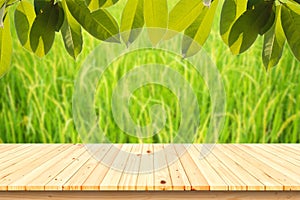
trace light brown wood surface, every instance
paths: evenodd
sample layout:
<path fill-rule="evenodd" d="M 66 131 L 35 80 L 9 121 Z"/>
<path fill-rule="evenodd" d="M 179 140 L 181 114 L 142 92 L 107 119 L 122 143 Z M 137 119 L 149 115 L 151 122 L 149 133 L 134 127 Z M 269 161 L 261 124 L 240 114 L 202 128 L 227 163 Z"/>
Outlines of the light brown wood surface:
<path fill-rule="evenodd" d="M 186 200 L 184 199 L 193 200 L 212 200 L 255 200 L 300 200 L 300 192 L 258 192 L 251 192 L 247 191 L 243 192 L 231 191 L 224 192 L 218 191 L 172 191 L 161 191 L 147 192 L 143 191 L 135 192 L 130 191 L 130 192 L 119 191 L 85 192 L 75 191 L 51 192 L 46 191 L 42 192 L 0 192 L 1 200 L 37 200 L 35 199 L 55 200 L 119 200 L 137 199 L 146 200 Z"/>
<path fill-rule="evenodd" d="M 46 192 L 71 191 L 157 191 L 165 190 L 172 191 L 187 191 L 196 190 L 216 192 L 215 197 L 224 193 L 229 194 L 228 198 L 239 199 L 243 194 L 237 191 L 250 191 L 247 194 L 263 194 L 256 191 L 263 191 L 284 199 L 286 195 L 275 193 L 281 191 L 295 191 L 299 199 L 300 185 L 300 144 L 216 144 L 204 158 L 200 157 L 201 150 L 206 147 L 199 144 L 188 145 L 178 144 L 114 144 L 100 144 L 90 145 L 90 151 L 97 155 L 97 160 L 88 152 L 85 145 L 79 144 L 74 145 L 70 144 L 24 144 L 20 145 L 0 144 L 0 197 L 4 200 L 8 194 L 18 196 L 23 191 L 42 191 Z M 71 197 L 71 193 L 52 193 L 58 196 L 62 194 L 67 194 Z M 203 193 L 203 195 L 212 195 L 212 193 Z M 236 191 L 234 194 L 228 191 Z M 34 192 L 30 195 L 38 194 Z M 92 195 L 96 193 L 88 193 Z"/>

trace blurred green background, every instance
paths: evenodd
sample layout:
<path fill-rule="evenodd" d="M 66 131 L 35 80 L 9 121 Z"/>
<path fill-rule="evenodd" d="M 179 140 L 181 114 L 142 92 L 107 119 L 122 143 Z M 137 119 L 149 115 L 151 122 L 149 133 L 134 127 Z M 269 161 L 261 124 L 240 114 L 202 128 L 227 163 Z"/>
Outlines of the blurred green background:
<path fill-rule="evenodd" d="M 254 46 L 244 54 L 234 57 L 222 41 L 218 31 L 220 12 L 220 8 L 216 15 L 212 32 L 204 46 L 205 50 L 215 62 L 222 76 L 226 91 L 227 98 L 226 103 L 226 119 L 223 130 L 219 137 L 218 143 L 300 143 L 300 63 L 292 55 L 287 45 L 284 52 L 283 57 L 278 66 L 266 73 L 261 60 L 262 38 L 258 38 Z M 86 57 L 100 42 L 84 33 L 84 50 L 75 62 L 65 51 L 60 34 L 57 34 L 54 46 L 49 54 L 41 59 L 23 49 L 16 38 L 15 31 L 12 27 L 14 51 L 11 70 L 0 81 L 0 143 L 75 143 L 82 142 L 76 130 L 72 116 L 72 97 L 75 78 L 80 67 Z M 121 74 L 126 72 L 129 68 L 119 66 L 108 72 L 105 80 L 100 84 L 96 94 L 95 111 L 100 114 L 99 123 L 105 132 L 107 137 L 113 142 L 172 142 L 172 138 L 176 135 L 180 116 L 178 102 L 170 91 L 162 87 L 151 85 L 140 89 L 135 92 L 130 103 L 130 109 L 133 119 L 141 126 L 152 122 L 149 116 L 149 108 L 156 103 L 163 105 L 167 112 L 167 126 L 158 134 L 153 137 L 145 139 L 140 139 L 126 135 L 114 123 L 110 108 L 104 105 L 110 101 L 109 96 L 113 90 L 108 83 L 117 82 Z M 197 75 L 181 71 L 182 75 L 198 87 L 197 96 L 201 101 L 200 106 L 200 126 L 195 138 L 194 143 L 203 143 L 209 121 L 210 113 L 209 93 L 202 81 Z M 125 1 L 121 1 L 108 10 L 120 21 L 121 12 Z"/>

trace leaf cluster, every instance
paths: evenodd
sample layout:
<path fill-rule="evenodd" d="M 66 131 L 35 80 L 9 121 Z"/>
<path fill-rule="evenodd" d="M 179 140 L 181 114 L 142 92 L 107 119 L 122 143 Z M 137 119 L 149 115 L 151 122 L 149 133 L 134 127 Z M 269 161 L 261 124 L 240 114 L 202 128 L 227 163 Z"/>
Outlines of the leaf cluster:
<path fill-rule="evenodd" d="M 10 65 L 12 50 L 12 45 L 8 12 L 14 12 L 14 23 L 16 32 L 21 45 L 41 58 L 50 51 L 58 32 L 63 39 L 66 51 L 75 59 L 81 53 L 83 45 L 82 30 L 86 30 L 90 35 L 102 41 L 115 42 L 123 42 L 129 45 L 138 37 L 139 32 L 130 30 L 145 27 L 154 27 L 162 29 L 149 29 L 149 38 L 154 45 L 163 40 L 170 39 L 177 32 L 183 32 L 187 37 L 182 38 L 182 54 L 186 57 L 192 56 L 198 52 L 209 36 L 219 0 L 180 0 L 169 12 L 167 0 L 127 0 L 122 12 L 122 17 L 119 25 L 116 20 L 106 9 L 119 1 L 117 0 L 34 0 L 33 3 L 25 0 L 0 0 L 0 77 L 7 72 Z M 299 0 L 225 0 L 222 7 L 220 25 L 220 34 L 223 40 L 228 46 L 233 54 L 241 54 L 250 48 L 259 36 L 264 36 L 264 41 L 262 52 L 262 58 L 264 65 L 268 69 L 278 64 L 286 42 L 295 56 L 300 61 L 300 5 Z M 10 8 L 16 3 L 15 9 Z M 123 31 L 127 34 L 118 34 Z"/>

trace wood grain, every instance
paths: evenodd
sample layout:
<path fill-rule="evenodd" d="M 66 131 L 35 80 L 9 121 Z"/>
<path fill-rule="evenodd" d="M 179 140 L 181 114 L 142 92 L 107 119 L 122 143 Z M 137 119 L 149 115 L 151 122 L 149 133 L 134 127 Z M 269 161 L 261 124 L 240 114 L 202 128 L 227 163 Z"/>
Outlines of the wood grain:
<path fill-rule="evenodd" d="M 300 192 L 235 192 L 229 191 L 225 192 L 215 191 L 213 192 L 209 191 L 205 191 L 197 192 L 199 191 L 170 192 L 166 191 L 162 192 L 111 192 L 104 191 L 100 192 L 80 192 L 76 191 L 72 192 L 68 192 L 63 192 L 0 192 L 1 200 L 12 200 L 10 199 L 19 200 L 46 199 L 49 200 L 83 200 L 81 199 L 90 200 L 97 200 L 101 199 L 108 200 L 124 200 L 131 199 L 164 200 L 181 200 L 185 199 L 194 200 L 209 200 L 213 199 L 220 200 L 218 199 L 227 200 L 289 200 L 296 200 L 300 199 Z"/>
<path fill-rule="evenodd" d="M 146 191 L 190 191 L 197 190 L 214 192 L 201 194 L 216 197 L 220 194 L 237 199 L 241 197 L 249 198 L 238 190 L 248 194 L 262 196 L 267 194 L 283 200 L 289 194 L 296 194 L 299 198 L 299 193 L 287 193 L 283 191 L 300 191 L 300 144 L 215 144 L 206 157 L 199 157 L 206 145 L 194 144 L 99 144 L 89 145 L 89 151 L 83 144 L 16 144 L 0 144 L 0 191 L 21 191 L 17 193 L 11 192 L 1 193 L 0 200 L 12 195 L 16 197 L 23 191 L 42 191 L 46 193 L 29 192 L 25 194 L 28 196 L 52 194 L 60 198 L 64 193 L 71 198 L 73 194 L 66 191 L 86 191 L 81 195 L 94 196 L 99 195 L 94 191 L 101 191 L 108 195 L 107 191 L 118 191 L 117 197 L 122 198 L 121 191 L 141 191 L 137 195 L 143 194 L 147 196 Z M 193 198 L 201 193 L 191 193 Z M 189 195 L 189 193 L 175 193 L 179 195 Z M 60 191 L 63 193 L 47 193 Z M 127 193 L 134 196 L 135 193 Z M 256 191 L 266 191 L 262 193 Z"/>

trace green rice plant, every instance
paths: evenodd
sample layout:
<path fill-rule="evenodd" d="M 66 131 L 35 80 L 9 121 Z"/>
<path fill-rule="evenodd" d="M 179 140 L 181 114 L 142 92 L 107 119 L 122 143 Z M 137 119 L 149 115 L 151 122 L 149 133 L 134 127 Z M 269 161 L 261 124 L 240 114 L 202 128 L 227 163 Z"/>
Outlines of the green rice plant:
<path fill-rule="evenodd" d="M 212 32 L 203 48 L 215 62 L 221 74 L 226 90 L 226 119 L 224 127 L 219 136 L 218 143 L 268 143 L 289 142 L 296 143 L 300 142 L 300 85 L 299 81 L 300 73 L 300 63 L 292 55 L 289 49 L 285 48 L 282 58 L 277 67 L 266 72 L 260 59 L 261 55 L 261 48 L 263 44 L 262 38 L 245 53 L 237 56 L 232 56 L 227 46 L 223 44 L 217 28 L 219 20 L 219 16 L 215 19 Z M 85 58 L 99 43 L 84 32 L 84 46 L 82 54 L 74 61 L 71 57 L 67 57 L 61 40 L 56 37 L 53 48 L 47 56 L 41 60 L 23 49 L 17 41 L 15 32 L 13 30 L 13 50 L 12 67 L 8 74 L 0 80 L 0 142 L 12 143 L 29 142 L 52 143 L 75 143 L 82 142 L 74 124 L 72 112 L 72 99 L 75 77 Z M 135 122 L 141 125 L 145 125 L 151 122 L 149 113 L 151 106 L 157 103 L 165 107 L 167 119 L 166 127 L 157 135 L 144 139 L 129 136 L 121 132 L 114 122 L 107 104 L 113 89 L 111 83 L 116 82 L 128 69 L 129 65 L 116 65 L 106 72 L 106 78 L 100 83 L 96 94 L 95 111 L 103 117 L 99 118 L 99 123 L 109 139 L 113 142 L 145 143 L 152 142 L 171 142 L 179 125 L 180 112 L 178 103 L 174 95 L 168 89 L 154 85 L 149 85 L 136 91 L 133 95 L 130 104 L 130 111 Z M 204 141 L 210 116 L 210 105 L 209 92 L 204 83 L 192 70 L 179 70 L 181 74 L 195 86 L 200 108 L 200 127 L 193 142 L 200 143 Z M 117 15 L 120 4 L 109 8 L 110 12 L 115 13 L 119 22 L 121 17 Z M 160 55 L 154 55 L 150 58 L 154 61 L 160 59 Z"/>

